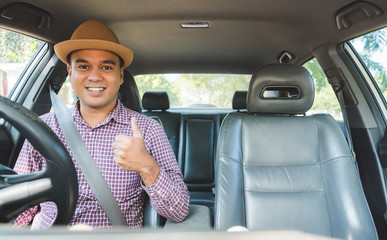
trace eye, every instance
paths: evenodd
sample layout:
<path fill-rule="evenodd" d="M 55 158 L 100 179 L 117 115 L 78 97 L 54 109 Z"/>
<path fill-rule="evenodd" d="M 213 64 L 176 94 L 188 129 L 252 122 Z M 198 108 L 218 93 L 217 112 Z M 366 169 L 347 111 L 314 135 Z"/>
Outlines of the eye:
<path fill-rule="evenodd" d="M 86 65 L 81 65 L 77 66 L 77 68 L 82 70 L 87 69 L 88 69 L 88 66 Z"/>
<path fill-rule="evenodd" d="M 110 66 L 103 66 L 102 69 L 105 70 L 111 70 L 114 69 Z"/>

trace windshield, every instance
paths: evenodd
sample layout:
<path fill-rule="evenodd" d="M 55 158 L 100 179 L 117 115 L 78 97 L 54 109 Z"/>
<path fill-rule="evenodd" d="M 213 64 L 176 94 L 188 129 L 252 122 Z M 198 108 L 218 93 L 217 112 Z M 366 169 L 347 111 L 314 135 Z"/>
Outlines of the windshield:
<path fill-rule="evenodd" d="M 166 91 L 168 94 L 171 108 L 190 107 L 207 107 L 228 108 L 232 108 L 232 96 L 236 90 L 247 90 L 251 76 L 249 75 L 227 74 L 159 74 L 157 75 L 140 75 L 135 77 L 136 83 L 139 89 L 140 95 L 142 97 L 145 91 Z"/>

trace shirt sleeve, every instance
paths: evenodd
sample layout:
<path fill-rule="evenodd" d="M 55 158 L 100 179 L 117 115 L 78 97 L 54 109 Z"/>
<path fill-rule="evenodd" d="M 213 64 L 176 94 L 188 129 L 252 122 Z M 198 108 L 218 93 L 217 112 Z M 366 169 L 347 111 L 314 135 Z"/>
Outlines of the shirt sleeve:
<path fill-rule="evenodd" d="M 30 223 L 33 219 L 37 213 L 38 211 L 38 206 L 36 206 L 20 214 L 19 215 L 13 222 L 13 225 L 17 227 L 24 227 L 30 224 Z"/>
<path fill-rule="evenodd" d="M 39 207 L 35 206 L 28 210 L 22 213 L 13 221 L 13 225 L 19 227 L 23 227 L 29 225 L 33 220 L 33 226 L 35 226 L 35 229 L 49 227 L 53 222 L 55 218 L 56 214 L 56 206 L 50 202 L 40 204 L 40 213 L 39 211 Z M 19 174 L 26 174 L 39 171 L 43 169 L 46 165 L 44 158 L 40 154 L 37 150 L 36 151 L 27 139 L 24 143 L 15 165 L 14 171 Z M 41 217 L 36 218 L 37 214 Z M 43 221 L 38 220 L 42 219 Z"/>
<path fill-rule="evenodd" d="M 152 129 L 147 134 L 144 139 L 150 153 L 156 160 L 160 167 L 160 173 L 154 184 L 148 187 L 144 186 L 143 187 L 149 196 L 152 205 L 159 214 L 174 222 L 182 222 L 186 217 L 188 215 L 190 198 L 189 192 L 184 182 L 182 174 L 177 163 L 176 158 L 170 145 L 166 135 L 162 127 L 157 123 L 155 123 Z"/>

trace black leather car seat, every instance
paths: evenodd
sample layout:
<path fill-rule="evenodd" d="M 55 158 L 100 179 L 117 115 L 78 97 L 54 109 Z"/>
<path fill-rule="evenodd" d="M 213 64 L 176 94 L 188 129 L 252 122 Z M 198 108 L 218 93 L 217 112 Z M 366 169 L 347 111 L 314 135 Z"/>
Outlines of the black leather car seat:
<path fill-rule="evenodd" d="M 329 115 L 321 114 L 307 116 L 303 115 L 312 105 L 314 98 L 314 85 L 310 74 L 303 67 L 287 64 L 271 64 L 259 68 L 252 78 L 249 87 L 247 101 L 248 114 L 235 112 L 228 115 L 222 124 L 218 141 L 217 154 L 216 194 L 215 207 L 215 229 L 225 229 L 238 225 L 257 230 L 293 229 L 316 234 L 347 239 L 378 239 L 377 234 L 359 178 L 354 160 L 341 130 L 333 118 Z"/>
<path fill-rule="evenodd" d="M 190 192 L 190 201 L 192 204 L 196 204 L 208 206 L 212 211 L 215 199 L 213 190 L 214 186 L 214 168 L 215 154 L 220 124 L 220 114 L 181 114 L 180 128 L 179 149 L 178 162 L 184 177 L 184 180 Z"/>
<path fill-rule="evenodd" d="M 123 80 L 124 80 L 120 87 L 118 95 L 119 100 L 120 99 L 124 106 L 128 108 L 137 112 L 141 113 L 142 109 L 140 99 L 139 92 L 135 81 L 134 78 L 130 72 L 126 70 L 124 70 L 124 75 Z"/>
<path fill-rule="evenodd" d="M 142 114 L 152 117 L 158 117 L 162 124 L 167 135 L 169 141 L 176 157 L 176 159 L 178 155 L 179 137 L 180 113 L 176 113 L 168 111 L 170 105 L 169 98 L 167 92 L 163 91 L 147 91 L 143 94 L 142 101 L 142 105 L 145 110 Z"/>
<path fill-rule="evenodd" d="M 247 96 L 247 91 L 235 91 L 233 95 L 232 102 L 232 107 L 233 109 L 239 111 L 237 112 L 245 111 L 247 110 L 247 106 L 246 102 Z"/>
<path fill-rule="evenodd" d="M 163 125 L 168 138 L 177 158 L 178 163 L 184 176 L 184 180 L 190 192 L 190 200 L 191 204 L 196 204 L 208 206 L 212 210 L 214 203 L 214 195 L 213 191 L 214 183 L 214 162 L 216 141 L 220 124 L 220 118 L 219 114 L 210 114 L 206 115 L 200 114 L 184 114 L 167 111 L 170 106 L 168 94 L 164 91 L 146 91 L 143 96 L 142 101 L 142 105 L 145 110 L 143 114 L 154 117 L 155 116 L 159 117 Z"/>

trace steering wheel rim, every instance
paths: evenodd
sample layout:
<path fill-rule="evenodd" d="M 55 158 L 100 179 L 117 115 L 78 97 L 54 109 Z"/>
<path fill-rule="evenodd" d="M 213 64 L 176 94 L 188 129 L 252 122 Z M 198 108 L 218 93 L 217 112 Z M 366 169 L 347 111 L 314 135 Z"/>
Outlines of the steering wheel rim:
<path fill-rule="evenodd" d="M 18 130 L 46 160 L 46 168 L 38 172 L 24 175 L 4 174 L 0 174 L 0 216 L 8 221 L 12 219 L 25 210 L 42 202 L 51 201 L 57 205 L 57 215 L 54 224 L 68 224 L 71 220 L 74 213 L 78 197 L 78 183 L 77 174 L 72 160 L 67 150 L 61 141 L 53 131 L 34 113 L 25 108 L 21 105 L 11 101 L 5 97 L 0 97 L 0 118 L 2 118 Z M 16 199 L 10 199 L 9 193 L 17 191 L 23 195 Z"/>

